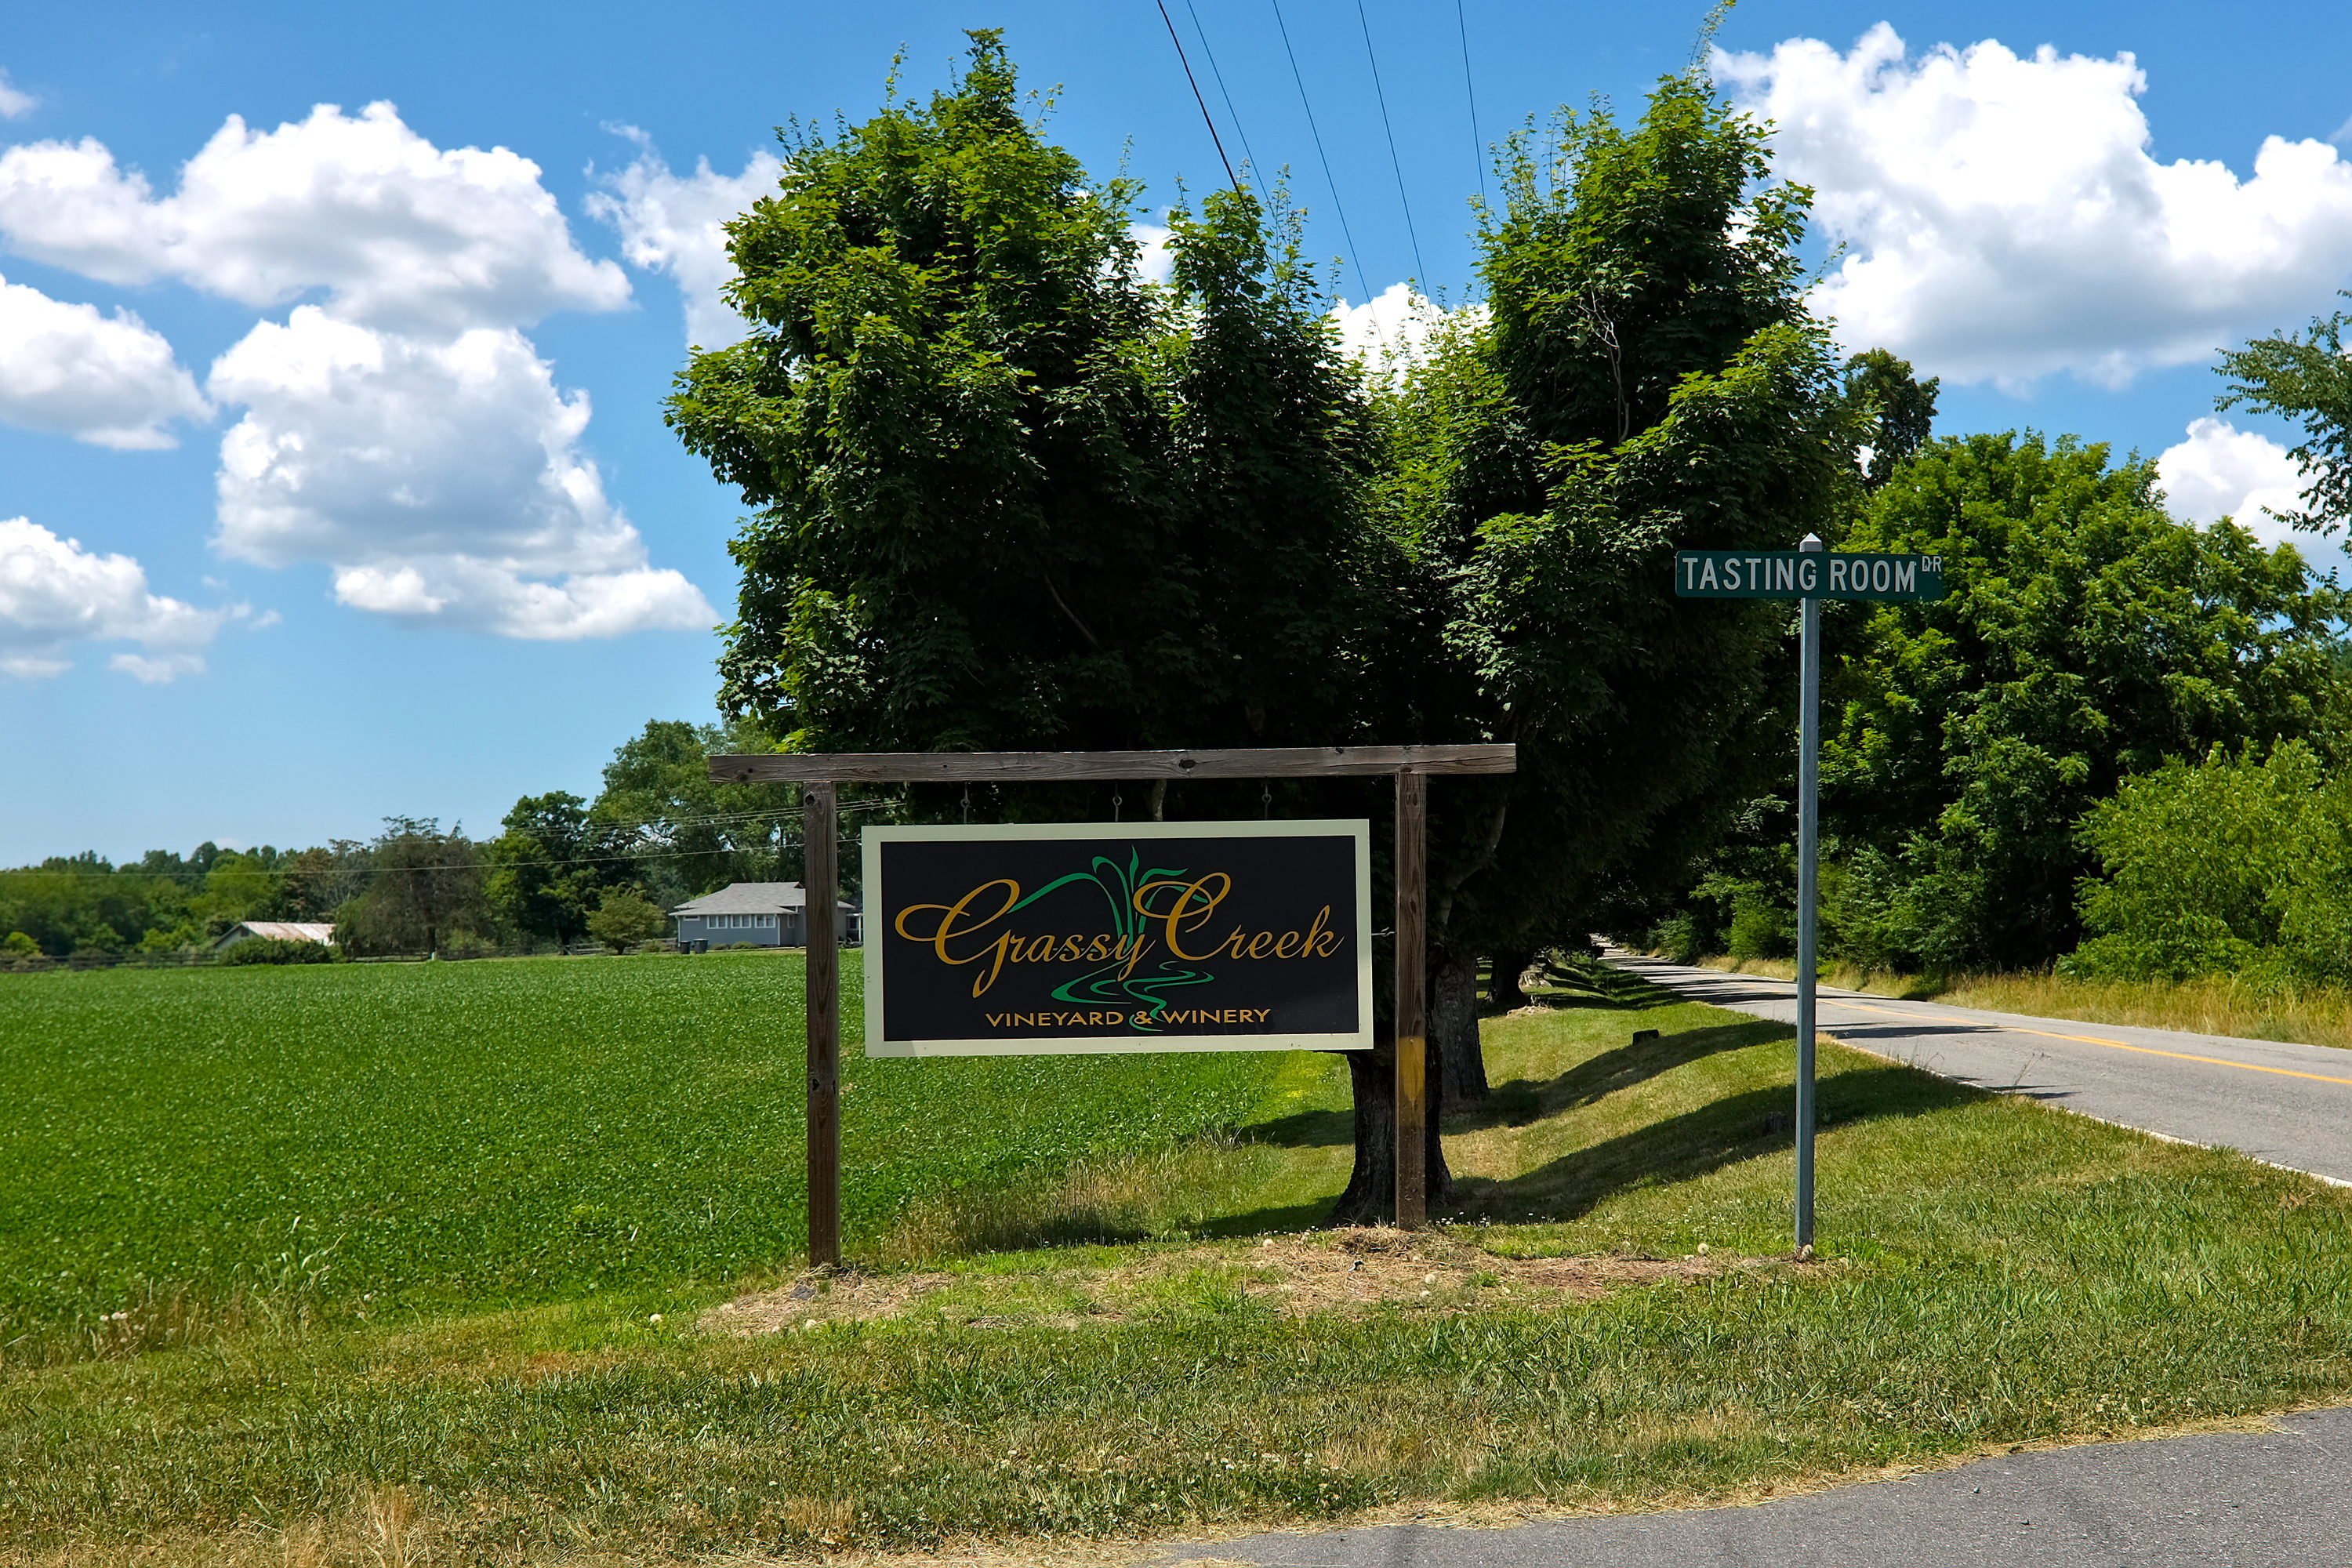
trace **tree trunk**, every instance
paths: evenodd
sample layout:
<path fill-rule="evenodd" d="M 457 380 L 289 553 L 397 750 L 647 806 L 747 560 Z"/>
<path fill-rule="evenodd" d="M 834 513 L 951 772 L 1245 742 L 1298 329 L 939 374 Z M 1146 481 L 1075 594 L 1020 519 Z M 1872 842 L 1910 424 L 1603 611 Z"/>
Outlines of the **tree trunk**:
<path fill-rule="evenodd" d="M 1355 1161 L 1349 1184 L 1330 1213 L 1328 1224 L 1386 1224 L 1393 1221 L 1395 1192 L 1395 1063 L 1393 1037 L 1381 1038 L 1373 1050 L 1345 1052 L 1350 1071 L 1354 1107 Z M 1428 1208 L 1433 1213 L 1450 1199 L 1450 1176 L 1444 1164 L 1439 1130 L 1441 1115 L 1447 1098 L 1442 1072 L 1429 1072 L 1425 1152 L 1425 1196 Z"/>
<path fill-rule="evenodd" d="M 1533 965 L 1538 955 L 1530 951 L 1496 952 L 1492 960 L 1490 995 L 1493 1005 L 1500 1012 L 1515 1011 L 1528 1005 L 1528 999 L 1522 984 L 1525 972 Z"/>
<path fill-rule="evenodd" d="M 1427 1016 L 1431 1045 L 1438 1071 L 1432 1076 L 1443 1079 L 1444 1100 L 1454 1107 L 1466 1107 L 1484 1101 L 1489 1093 L 1478 1024 L 1477 964 L 1475 953 L 1441 949 L 1433 954 L 1429 972 Z"/>

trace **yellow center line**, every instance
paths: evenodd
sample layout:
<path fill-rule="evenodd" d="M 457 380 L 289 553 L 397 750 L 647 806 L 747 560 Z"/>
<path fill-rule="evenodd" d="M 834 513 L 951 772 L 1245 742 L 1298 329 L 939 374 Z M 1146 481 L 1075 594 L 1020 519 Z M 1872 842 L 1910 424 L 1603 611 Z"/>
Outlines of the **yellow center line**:
<path fill-rule="evenodd" d="M 2001 1031 L 2085 1043 L 2162 1058 L 2231 1068 L 2352 1087 L 2352 1078 L 2340 1078 L 2136 1046 L 2122 1041 L 2008 1026 L 1990 1026 Z M 1831 1005 L 1918 1022 L 1937 1021 L 1937 1016 L 1909 1014 L 1858 1003 L 1832 1000 Z"/>

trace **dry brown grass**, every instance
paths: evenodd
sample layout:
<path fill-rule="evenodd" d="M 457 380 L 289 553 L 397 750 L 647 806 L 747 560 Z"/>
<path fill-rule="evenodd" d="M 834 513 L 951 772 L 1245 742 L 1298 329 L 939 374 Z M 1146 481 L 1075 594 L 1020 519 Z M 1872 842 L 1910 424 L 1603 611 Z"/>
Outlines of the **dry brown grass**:
<path fill-rule="evenodd" d="M 1504 1257 L 1438 1230 L 1411 1233 L 1382 1227 L 1350 1227 L 1143 1252 L 1088 1249 L 1015 1273 L 807 1274 L 785 1285 L 743 1296 L 704 1312 L 696 1325 L 706 1332 L 733 1335 L 814 1332 L 834 1323 L 909 1320 L 972 1328 L 1076 1327 L 1171 1316 L 1264 1312 L 1297 1317 L 1335 1312 L 1349 1316 L 1382 1310 L 1445 1314 L 1498 1306 L 1541 1308 L 1598 1298 L 1622 1287 L 1706 1278 L 1729 1268 L 1776 1266 L 1780 1260 L 1714 1255 L 1667 1259 L 1633 1257 Z"/>
<path fill-rule="evenodd" d="M 1867 994 L 1934 1002 L 1983 1010 L 2102 1024 L 2352 1048 L 2352 994 L 2334 989 L 2296 990 L 2248 984 L 2234 975 L 2204 975 L 2179 982 L 2096 980 L 2043 972 L 1984 974 L 1927 975 L 1864 971 L 1840 965 L 1823 973 L 1824 984 Z M 1700 962 L 1708 968 L 1794 979 L 1793 961 L 1710 957 Z"/>
<path fill-rule="evenodd" d="M 399 1514 L 403 1556 L 388 1556 L 378 1518 L 390 1494 L 369 1489 L 335 1518 L 301 1520 L 280 1529 L 250 1524 L 217 1533 L 184 1532 L 140 1542 L 31 1549 L 0 1547 L 0 1568 L 382 1568 L 394 1561 L 418 1567 L 493 1562 L 504 1568 L 769 1568 L 819 1560 L 828 1568 L 1246 1568 L 1247 1560 L 1223 1555 L 1215 1545 L 1172 1550 L 1166 1538 L 1128 1536 L 992 1541 L 959 1538 L 911 1552 L 824 1547 L 822 1535 L 845 1526 L 849 1511 L 840 1501 L 794 1497 L 784 1505 L 816 1550 L 697 1552 L 601 1544 L 592 1540 L 523 1547 L 490 1557 L 451 1550 L 432 1536 L 434 1523 L 404 1493 L 389 1506 Z M 1635 1500 L 1604 1494 L 1563 1501 L 1533 1498 L 1461 1500 L 1423 1495 L 1305 1528 L 1320 1531 L 1398 1526 L 1490 1531 L 1530 1523 L 1684 1508 L 1750 1505 L 1871 1482 L 1896 1482 L 1999 1455 L 2071 1447 L 2078 1439 L 1991 1444 L 1913 1461 L 1799 1470 L 1731 1488 L 1658 1489 Z M 2127 1440 L 2142 1441 L 2226 1432 L 2279 1432 L 2276 1416 L 2260 1415 L 2203 1419 L 2132 1432 Z M 1319 1461 L 1336 1468 L 1376 1469 L 1397 1458 L 1388 1447 L 1359 1438 L 1327 1447 Z M 1633 1424 L 1670 1436 L 1751 1425 L 1748 1413 L 1728 1411 L 1669 1427 L 1651 1420 Z M 1212 1528 L 1187 1532 L 1192 1542 L 1229 1540 L 1236 1531 Z"/>

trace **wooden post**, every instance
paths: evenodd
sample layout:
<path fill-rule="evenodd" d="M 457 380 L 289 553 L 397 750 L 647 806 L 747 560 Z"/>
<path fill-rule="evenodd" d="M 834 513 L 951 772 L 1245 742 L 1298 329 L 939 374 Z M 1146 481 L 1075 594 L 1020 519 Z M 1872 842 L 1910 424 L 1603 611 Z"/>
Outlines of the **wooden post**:
<path fill-rule="evenodd" d="M 1396 775 L 1395 1061 L 1395 1220 L 1400 1228 L 1419 1228 L 1426 1220 L 1426 1175 L 1427 1079 L 1424 974 L 1426 856 L 1425 835 L 1425 778 L 1415 771 L 1401 770 Z"/>
<path fill-rule="evenodd" d="M 803 790 L 804 845 L 804 914 L 807 1061 L 807 1181 L 809 1258 L 812 1268 L 839 1264 L 839 1121 L 838 1091 L 839 1027 L 837 910 L 838 900 L 835 786 L 830 780 L 808 782 Z"/>

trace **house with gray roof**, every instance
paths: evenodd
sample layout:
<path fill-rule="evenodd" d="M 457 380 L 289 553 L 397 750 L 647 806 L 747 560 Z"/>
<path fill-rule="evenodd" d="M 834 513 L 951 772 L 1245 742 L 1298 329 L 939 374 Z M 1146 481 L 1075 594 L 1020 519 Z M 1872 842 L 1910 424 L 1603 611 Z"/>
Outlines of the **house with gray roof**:
<path fill-rule="evenodd" d="M 740 882 L 676 907 L 669 912 L 677 921 L 676 938 L 682 945 L 699 942 L 719 945 L 804 946 L 806 891 L 798 882 Z M 844 900 L 836 905 L 836 930 L 843 943 L 855 944 L 860 940 L 860 906 L 856 900 Z"/>
<path fill-rule="evenodd" d="M 330 922 L 250 921 L 238 922 L 223 934 L 213 945 L 215 952 L 225 950 L 237 942 L 257 938 L 287 942 L 299 942 L 332 945 L 334 926 Z"/>

